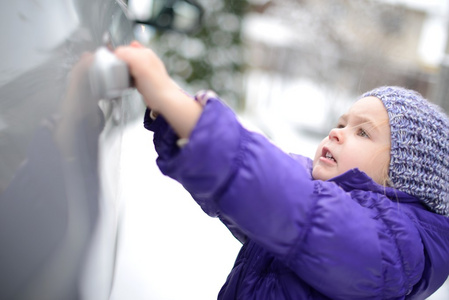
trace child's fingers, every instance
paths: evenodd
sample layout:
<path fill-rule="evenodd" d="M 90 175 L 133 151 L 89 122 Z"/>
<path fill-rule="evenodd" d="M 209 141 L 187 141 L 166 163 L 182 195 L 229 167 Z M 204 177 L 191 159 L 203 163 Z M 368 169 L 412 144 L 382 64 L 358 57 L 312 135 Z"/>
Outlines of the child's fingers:
<path fill-rule="evenodd" d="M 134 65 L 138 65 L 138 60 L 141 59 L 141 55 L 139 49 L 135 48 L 136 47 L 125 46 L 121 46 L 117 48 L 116 48 L 114 52 L 117 57 L 122 60 L 129 64 L 131 68 L 134 68 Z"/>
<path fill-rule="evenodd" d="M 132 62 L 134 60 L 140 60 L 144 58 L 144 57 L 149 55 L 147 54 L 152 52 L 151 51 L 143 46 L 136 42 L 137 43 L 133 43 L 129 45 L 131 46 L 121 46 L 117 47 L 115 51 L 114 51 L 117 57 L 128 62 Z"/>
<path fill-rule="evenodd" d="M 144 46 L 139 43 L 140 42 L 134 40 L 134 42 L 133 40 L 130 44 L 131 47 L 138 48 L 144 48 Z"/>
<path fill-rule="evenodd" d="M 154 52 L 150 49 L 144 47 L 137 43 L 135 46 L 122 46 L 118 47 L 115 51 L 116 56 L 126 62 L 129 66 L 132 72 L 143 73 L 147 73 L 152 70 L 156 72 L 165 72 L 165 68 L 162 62 Z M 138 75 L 137 73 L 132 75 Z"/>

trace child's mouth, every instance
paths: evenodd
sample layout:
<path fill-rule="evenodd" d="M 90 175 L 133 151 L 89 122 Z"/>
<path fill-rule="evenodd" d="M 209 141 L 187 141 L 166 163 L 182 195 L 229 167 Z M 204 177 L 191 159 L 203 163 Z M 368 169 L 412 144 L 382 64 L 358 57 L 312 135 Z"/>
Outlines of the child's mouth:
<path fill-rule="evenodd" d="M 326 159 L 336 163 L 336 161 L 332 154 L 327 148 L 323 148 L 322 153 L 322 157 Z"/>

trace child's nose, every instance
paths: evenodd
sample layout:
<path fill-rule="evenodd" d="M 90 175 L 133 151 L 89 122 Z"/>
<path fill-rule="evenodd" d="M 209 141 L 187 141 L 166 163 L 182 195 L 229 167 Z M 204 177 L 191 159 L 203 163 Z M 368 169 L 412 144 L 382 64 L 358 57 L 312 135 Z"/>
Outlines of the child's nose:
<path fill-rule="evenodd" d="M 343 130 L 342 128 L 335 128 L 331 130 L 329 134 L 329 139 L 336 142 L 341 143 L 342 143 L 344 139 Z"/>

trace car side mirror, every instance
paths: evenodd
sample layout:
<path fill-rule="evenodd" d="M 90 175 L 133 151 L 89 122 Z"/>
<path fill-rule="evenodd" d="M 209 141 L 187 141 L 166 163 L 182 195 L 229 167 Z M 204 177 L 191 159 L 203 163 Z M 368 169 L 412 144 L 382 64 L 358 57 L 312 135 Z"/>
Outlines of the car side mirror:
<path fill-rule="evenodd" d="M 144 24 L 152 26 L 160 30 L 172 30 L 183 33 L 191 33 L 199 29 L 204 11 L 202 7 L 198 3 L 193 0 L 145 0 L 133 1 L 129 0 L 129 7 L 134 16 L 134 21 L 138 24 Z"/>

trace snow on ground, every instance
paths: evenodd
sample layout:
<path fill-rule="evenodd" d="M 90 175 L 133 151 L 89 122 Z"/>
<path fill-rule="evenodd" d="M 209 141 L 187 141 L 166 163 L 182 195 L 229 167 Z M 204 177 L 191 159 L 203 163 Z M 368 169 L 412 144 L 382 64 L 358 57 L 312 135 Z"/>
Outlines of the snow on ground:
<path fill-rule="evenodd" d="M 124 210 L 118 250 L 117 272 L 111 300 L 146 300 L 151 299 L 164 300 L 193 299 L 197 300 L 216 299 L 219 290 L 225 281 L 240 248 L 240 244 L 217 219 L 211 218 L 206 215 L 180 184 L 161 174 L 155 163 L 156 155 L 152 141 L 153 137 L 152 133 L 144 129 L 140 121 L 126 128 L 123 138 L 122 167 L 121 173 L 122 181 L 121 193 Z"/>

